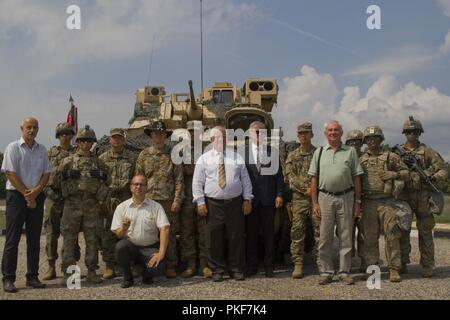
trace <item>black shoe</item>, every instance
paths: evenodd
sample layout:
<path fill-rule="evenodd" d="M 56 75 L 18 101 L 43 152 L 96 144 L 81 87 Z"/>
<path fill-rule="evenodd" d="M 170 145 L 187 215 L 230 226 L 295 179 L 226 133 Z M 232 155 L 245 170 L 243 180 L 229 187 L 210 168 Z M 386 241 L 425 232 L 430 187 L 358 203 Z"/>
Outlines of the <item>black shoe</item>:
<path fill-rule="evenodd" d="M 273 278 L 275 275 L 273 269 L 274 268 L 266 268 L 265 271 L 265 277 L 269 278 Z"/>
<path fill-rule="evenodd" d="M 26 285 L 27 287 L 31 287 L 35 289 L 42 289 L 46 287 L 46 285 L 40 282 L 38 278 L 33 278 L 35 279 L 28 280 L 26 281 Z"/>
<path fill-rule="evenodd" d="M 223 277 L 221 273 L 214 273 L 212 277 L 212 281 L 215 282 L 221 282 L 223 281 Z"/>
<path fill-rule="evenodd" d="M 3 281 L 3 288 L 4 292 L 9 293 L 14 293 L 18 291 L 14 284 L 14 281 L 6 279 L 4 280 Z"/>
<path fill-rule="evenodd" d="M 245 277 L 249 277 L 253 276 L 257 274 L 257 270 L 249 270 L 245 272 Z"/>
<path fill-rule="evenodd" d="M 239 272 L 235 272 L 233 275 L 233 278 L 237 281 L 241 281 L 245 280 L 245 277 L 243 273 Z"/>
<path fill-rule="evenodd" d="M 123 280 L 123 282 L 121 284 L 121 288 L 128 288 L 132 286 L 133 286 L 133 280 Z"/>
<path fill-rule="evenodd" d="M 149 285 L 154 283 L 153 278 L 150 276 L 143 276 L 142 279 L 142 283 L 148 285 Z"/>

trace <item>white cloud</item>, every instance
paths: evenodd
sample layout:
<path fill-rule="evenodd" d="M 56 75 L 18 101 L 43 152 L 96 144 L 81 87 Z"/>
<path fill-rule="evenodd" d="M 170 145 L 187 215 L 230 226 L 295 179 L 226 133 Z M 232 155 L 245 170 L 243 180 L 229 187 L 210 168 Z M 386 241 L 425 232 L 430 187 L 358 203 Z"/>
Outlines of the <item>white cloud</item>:
<path fill-rule="evenodd" d="M 432 51 L 419 47 L 408 46 L 397 49 L 376 61 L 366 64 L 354 67 L 346 71 L 343 75 L 348 76 L 371 76 L 376 77 L 389 74 L 399 75 L 413 71 L 423 67 L 435 59 L 435 55 Z"/>
<path fill-rule="evenodd" d="M 199 2 L 195 0 L 186 1 L 172 0 L 104 0 L 78 1 L 82 17 L 82 31 L 68 31 L 65 25 L 67 17 L 66 9 L 73 1 L 51 1 L 1 0 L 0 5 L 0 105 L 2 119 L 7 119 L 0 127 L 0 146 L 2 150 L 8 143 L 19 136 L 18 122 L 27 115 L 35 115 L 40 121 L 39 139 L 48 146 L 54 143 L 54 129 L 57 123 L 65 120 L 68 110 L 68 89 L 64 90 L 52 88 L 49 83 L 67 74 L 71 68 L 91 63 L 129 59 L 147 54 L 151 49 L 153 34 L 157 35 L 156 47 L 199 50 Z M 133 92 L 125 93 L 92 94 L 86 90 L 77 93 L 75 97 L 80 113 L 81 125 L 90 124 L 100 136 L 108 131 L 111 126 L 124 127 L 132 114 L 134 102 Z M 239 30 L 243 23 L 248 24 L 257 9 L 254 5 L 229 1 L 204 1 L 204 29 L 205 37 L 218 35 Z M 72 84 L 68 83 L 60 86 L 70 88 Z"/>
<path fill-rule="evenodd" d="M 337 119 L 342 123 L 345 131 L 357 128 L 362 129 L 371 124 L 377 124 L 381 126 L 384 132 L 388 143 L 393 144 L 402 142 L 404 138 L 401 133 L 402 124 L 411 114 L 422 121 L 425 131 L 423 141 L 441 152 L 450 161 L 450 145 L 448 141 L 448 126 L 450 122 L 450 97 L 440 92 L 434 87 L 424 88 L 412 82 L 401 84 L 392 76 L 381 76 L 370 87 L 365 95 L 361 94 L 359 86 L 351 86 L 344 88 L 342 98 L 339 94 L 338 86 L 332 76 L 328 74 L 320 74 L 310 66 L 302 66 L 300 76 L 284 79 L 284 88 L 280 91 L 279 107 L 275 112 L 276 125 L 283 126 L 287 139 L 295 139 L 295 127 L 299 122 L 310 121 L 314 124 L 317 144 L 323 144 L 325 140 L 322 131 L 322 124 L 328 120 Z"/>
<path fill-rule="evenodd" d="M 439 5 L 440 5 L 443 10 L 443 13 L 448 16 L 450 17 L 450 0 L 437 0 Z"/>
<path fill-rule="evenodd" d="M 446 36 L 445 39 L 444 43 L 440 48 L 440 54 L 444 55 L 448 53 L 450 53 L 450 28 L 449 31 Z"/>

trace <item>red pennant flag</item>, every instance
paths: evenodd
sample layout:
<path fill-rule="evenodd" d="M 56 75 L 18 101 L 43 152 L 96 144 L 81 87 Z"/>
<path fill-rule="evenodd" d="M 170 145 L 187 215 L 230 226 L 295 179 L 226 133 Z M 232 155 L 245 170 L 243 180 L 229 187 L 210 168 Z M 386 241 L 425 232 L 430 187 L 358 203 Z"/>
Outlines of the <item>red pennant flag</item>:
<path fill-rule="evenodd" d="M 75 136 L 78 130 L 78 116 L 77 107 L 73 104 L 74 100 L 70 94 L 70 98 L 69 101 L 71 105 L 69 112 L 67 116 L 67 123 L 68 123 L 73 127 L 75 134 Z M 74 145 L 75 141 L 75 137 L 74 135 L 74 139 L 72 142 Z"/>

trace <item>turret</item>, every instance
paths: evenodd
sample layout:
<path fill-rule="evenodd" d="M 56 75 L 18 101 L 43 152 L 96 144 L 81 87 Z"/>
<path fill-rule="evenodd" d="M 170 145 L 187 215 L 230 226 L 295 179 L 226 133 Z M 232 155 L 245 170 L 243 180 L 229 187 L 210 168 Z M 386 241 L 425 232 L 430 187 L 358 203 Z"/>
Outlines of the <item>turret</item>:
<path fill-rule="evenodd" d="M 188 83 L 189 87 L 190 101 L 187 112 L 188 118 L 190 120 L 202 120 L 202 108 L 199 107 L 196 102 L 193 88 L 193 84 L 192 80 L 189 80 Z"/>

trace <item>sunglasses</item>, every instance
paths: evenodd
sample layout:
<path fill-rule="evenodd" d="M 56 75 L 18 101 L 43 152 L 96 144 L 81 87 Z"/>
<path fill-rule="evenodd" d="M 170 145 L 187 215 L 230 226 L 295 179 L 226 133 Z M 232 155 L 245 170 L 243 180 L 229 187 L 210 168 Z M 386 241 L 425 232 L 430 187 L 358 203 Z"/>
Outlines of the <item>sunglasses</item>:
<path fill-rule="evenodd" d="M 405 130 L 405 134 L 408 135 L 418 135 L 420 132 L 420 130 Z"/>

